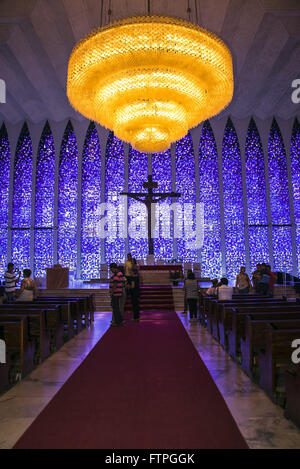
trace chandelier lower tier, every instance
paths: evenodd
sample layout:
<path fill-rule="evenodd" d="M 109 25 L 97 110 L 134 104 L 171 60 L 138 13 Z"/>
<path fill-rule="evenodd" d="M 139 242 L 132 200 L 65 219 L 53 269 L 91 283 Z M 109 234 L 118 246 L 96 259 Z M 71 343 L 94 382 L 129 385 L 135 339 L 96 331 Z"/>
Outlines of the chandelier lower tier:
<path fill-rule="evenodd" d="M 94 31 L 76 45 L 70 57 L 68 68 L 67 94 L 70 102 L 75 109 L 88 118 L 113 131 L 118 138 L 129 143 L 137 150 L 150 153 L 166 151 L 171 143 L 185 136 L 189 129 L 220 112 L 231 101 L 233 93 L 233 74 L 231 53 L 222 40 L 210 32 L 192 23 L 176 18 L 148 16 L 129 18 L 113 23 Z"/>

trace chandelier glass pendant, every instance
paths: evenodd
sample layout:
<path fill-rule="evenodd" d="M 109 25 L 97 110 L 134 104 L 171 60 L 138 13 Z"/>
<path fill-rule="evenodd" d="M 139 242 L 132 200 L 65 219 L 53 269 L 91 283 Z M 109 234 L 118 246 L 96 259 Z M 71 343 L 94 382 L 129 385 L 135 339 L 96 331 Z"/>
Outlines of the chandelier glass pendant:
<path fill-rule="evenodd" d="M 233 93 L 233 74 L 231 53 L 222 40 L 212 33 L 192 23 L 177 18 L 149 16 L 124 19 L 95 30 L 77 44 L 71 54 L 68 67 L 67 94 L 70 102 L 75 109 L 88 118 L 113 131 L 118 138 L 129 143 L 138 151 L 152 153 L 166 151 L 171 143 L 184 137 L 190 128 L 217 114 L 231 101 Z"/>

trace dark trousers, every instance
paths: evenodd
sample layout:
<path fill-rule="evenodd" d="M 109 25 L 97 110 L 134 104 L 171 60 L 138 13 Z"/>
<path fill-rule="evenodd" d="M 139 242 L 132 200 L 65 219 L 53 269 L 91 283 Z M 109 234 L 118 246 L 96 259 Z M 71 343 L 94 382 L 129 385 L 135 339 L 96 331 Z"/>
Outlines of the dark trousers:
<path fill-rule="evenodd" d="M 130 291 L 131 297 L 132 307 L 133 309 L 134 319 L 139 319 L 140 314 L 139 313 L 139 291 L 135 289 L 131 289 Z"/>
<path fill-rule="evenodd" d="M 7 300 L 10 301 L 14 301 L 15 299 L 15 292 L 6 292 Z"/>
<path fill-rule="evenodd" d="M 190 317 L 191 319 L 196 318 L 197 318 L 197 299 L 187 299 L 188 304 L 189 308 Z"/>
<path fill-rule="evenodd" d="M 265 283 L 259 283 L 259 294 L 262 295 L 267 295 L 268 293 L 269 288 L 269 284 Z"/>
<path fill-rule="evenodd" d="M 187 312 L 188 308 L 188 302 L 186 296 L 186 292 L 184 295 L 184 312 Z"/>
<path fill-rule="evenodd" d="M 249 292 L 249 287 L 247 287 L 243 289 L 239 289 L 238 292 L 240 294 L 248 294 Z"/>
<path fill-rule="evenodd" d="M 116 324 L 121 324 L 123 320 L 123 318 L 120 309 L 120 301 L 121 297 L 117 296 L 112 296 L 111 303 L 112 308 L 113 312 L 113 318 Z"/>

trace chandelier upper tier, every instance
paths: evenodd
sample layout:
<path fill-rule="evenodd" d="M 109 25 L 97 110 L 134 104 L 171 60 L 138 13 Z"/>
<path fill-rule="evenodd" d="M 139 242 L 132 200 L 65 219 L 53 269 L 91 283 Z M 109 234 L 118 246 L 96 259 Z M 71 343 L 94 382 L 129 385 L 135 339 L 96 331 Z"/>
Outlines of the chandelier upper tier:
<path fill-rule="evenodd" d="M 138 151 L 152 153 L 166 151 L 171 143 L 184 137 L 190 128 L 217 114 L 231 101 L 233 93 L 233 73 L 231 53 L 222 40 L 212 33 L 192 23 L 177 18 L 149 16 L 124 19 L 95 30 L 77 44 L 71 54 L 68 67 L 67 94 L 70 102 L 76 110 L 88 118 L 113 131 L 118 138 L 129 143 Z"/>

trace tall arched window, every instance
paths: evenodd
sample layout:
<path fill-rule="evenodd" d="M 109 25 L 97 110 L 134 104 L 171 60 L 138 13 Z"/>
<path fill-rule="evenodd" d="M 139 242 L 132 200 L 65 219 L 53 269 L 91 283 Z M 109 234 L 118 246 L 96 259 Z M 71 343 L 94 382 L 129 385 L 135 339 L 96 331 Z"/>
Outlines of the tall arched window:
<path fill-rule="evenodd" d="M 258 131 L 255 122 L 251 118 L 246 138 L 245 157 L 247 196 L 249 234 L 250 268 L 253 271 L 257 263 L 269 263 L 268 224 L 266 194 L 265 170 L 263 149 Z"/>
<path fill-rule="evenodd" d="M 274 266 L 274 271 L 279 271 L 292 272 L 292 240 L 290 223 L 291 223 L 290 213 L 288 181 L 286 154 L 283 141 L 279 127 L 275 119 L 272 123 L 269 139 L 268 150 L 268 163 L 269 171 L 270 193 L 271 211 Z"/>
<path fill-rule="evenodd" d="M 105 258 L 106 262 L 117 262 L 124 261 L 125 257 L 125 236 L 124 229 L 126 224 L 125 221 L 125 197 L 120 195 L 120 192 L 124 191 L 125 170 L 123 145 L 122 141 L 115 137 L 111 131 L 107 140 L 105 160 L 105 201 L 107 205 L 107 221 L 108 235 L 105 240 Z"/>
<path fill-rule="evenodd" d="M 36 277 L 41 277 L 46 275 L 45 269 L 53 265 L 53 244 L 54 204 L 55 165 L 55 149 L 53 136 L 48 122 L 46 122 L 39 144 L 37 157 L 36 170 L 35 199 L 35 224 L 34 247 L 34 272 Z"/>
<path fill-rule="evenodd" d="M 86 136 L 84 145 L 82 161 L 82 176 L 81 231 L 81 275 L 83 279 L 99 277 L 101 257 L 101 240 L 99 231 L 99 227 L 101 215 L 100 207 L 101 201 L 101 153 L 99 137 L 93 121 L 89 126 Z"/>
<path fill-rule="evenodd" d="M 227 277 L 233 281 L 239 271 L 240 267 L 246 263 L 245 254 L 244 214 L 243 205 L 243 197 L 242 178 L 240 148 L 237 135 L 232 122 L 229 117 L 225 130 L 222 148 L 222 162 L 223 180 L 224 202 L 225 241 L 226 253 L 225 257 Z"/>
<path fill-rule="evenodd" d="M 204 207 L 204 242 L 201 251 L 201 272 L 203 277 L 213 278 L 221 276 L 222 266 L 221 239 L 220 214 L 219 179 L 218 168 L 218 157 L 216 144 L 213 132 L 208 120 L 203 125 L 199 146 L 199 181 L 200 201 Z"/>
<path fill-rule="evenodd" d="M 156 231 L 154 239 L 154 254 L 156 259 L 170 260 L 174 257 L 173 252 L 173 216 L 171 213 L 171 205 L 173 202 L 171 198 L 168 198 L 157 203 L 155 207 L 156 221 Z M 169 149 L 165 152 L 159 153 L 154 153 L 152 156 L 152 179 L 158 183 L 158 187 L 153 192 L 172 192 L 172 172 L 171 153 Z"/>
<path fill-rule="evenodd" d="M 6 128 L 3 123 L 0 130 L 0 276 L 2 277 L 6 269 L 7 259 L 7 252 L 8 244 L 7 246 L 8 230 L 8 218 L 9 196 L 10 165 L 10 149 L 8 136 Z"/>
<path fill-rule="evenodd" d="M 177 222 L 176 224 L 179 231 L 177 238 L 177 250 L 178 258 L 188 262 L 197 260 L 197 251 L 195 243 L 196 239 L 196 206 L 195 183 L 195 163 L 192 139 L 189 132 L 184 138 L 176 142 L 175 174 L 176 178 L 176 192 L 181 193 L 181 197 L 178 199 Z"/>
<path fill-rule="evenodd" d="M 77 196 L 78 168 L 78 154 L 76 138 L 71 122 L 69 121 L 66 128 L 61 145 L 59 161 L 59 177 L 58 200 L 58 261 L 62 266 L 69 267 L 70 271 L 76 271 L 77 249 Z"/>
<path fill-rule="evenodd" d="M 12 262 L 21 269 L 30 268 L 30 236 L 31 214 L 32 173 L 32 143 L 26 122 L 22 128 L 19 138 L 16 150 L 14 164 L 14 183 L 13 196 L 12 219 Z"/>
<path fill-rule="evenodd" d="M 292 132 L 291 145 L 291 173 L 292 179 L 293 197 L 296 231 L 297 260 L 297 268 L 298 276 L 300 276 L 300 126 L 299 121 L 295 119 Z"/>
<path fill-rule="evenodd" d="M 145 259 L 148 253 L 147 215 L 146 205 L 131 198 L 128 199 L 129 243 L 129 250 L 134 258 L 141 259 Z M 141 153 L 134 149 L 130 146 L 129 152 L 128 175 L 128 188 L 129 192 L 144 192 L 147 190 L 143 188 L 143 182 L 147 181 L 148 173 L 148 157 L 146 153 Z"/>

